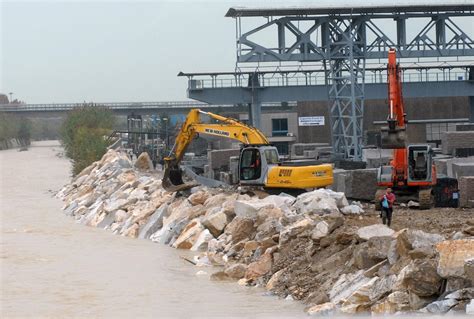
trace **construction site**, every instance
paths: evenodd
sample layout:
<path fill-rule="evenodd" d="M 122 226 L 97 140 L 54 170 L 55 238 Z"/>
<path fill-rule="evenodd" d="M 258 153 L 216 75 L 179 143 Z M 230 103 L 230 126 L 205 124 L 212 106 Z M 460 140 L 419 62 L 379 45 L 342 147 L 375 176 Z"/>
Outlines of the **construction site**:
<path fill-rule="evenodd" d="M 100 104 L 109 107 L 121 121 L 107 140 L 110 145 L 105 155 L 78 174 L 54 195 L 64 202 L 63 211 L 78 223 L 106 230 L 120 236 L 148 240 L 189 252 L 181 256 L 184 263 L 195 268 L 196 276 L 205 276 L 216 282 L 231 282 L 250 289 L 265 288 L 268 294 L 303 304 L 305 313 L 313 316 L 344 315 L 458 315 L 474 315 L 474 3 L 462 2 L 458 4 L 422 5 L 267 7 L 231 7 L 224 15 L 235 22 L 235 64 L 229 72 L 194 73 L 189 69 L 177 75 L 187 82 L 187 96 L 193 102 L 131 103 Z M 6 112 L 23 112 L 28 116 L 60 114 L 73 105 L 26 105 L 0 107 Z"/>

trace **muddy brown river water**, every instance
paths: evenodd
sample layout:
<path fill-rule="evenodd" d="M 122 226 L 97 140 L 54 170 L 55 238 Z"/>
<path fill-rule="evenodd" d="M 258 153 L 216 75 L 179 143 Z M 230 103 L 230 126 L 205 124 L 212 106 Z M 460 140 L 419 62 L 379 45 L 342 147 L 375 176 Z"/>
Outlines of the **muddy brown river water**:
<path fill-rule="evenodd" d="M 183 252 L 149 241 L 120 237 L 103 230 L 76 224 L 73 219 L 64 215 L 61 210 L 62 203 L 52 195 L 69 181 L 70 164 L 67 159 L 57 157 L 60 147 L 57 141 L 36 142 L 28 151 L 8 150 L 0 152 L 0 221 L 1 225 L 0 244 L 0 318 L 22 318 L 26 317 L 43 318 L 173 318 L 246 317 L 251 318 L 306 317 L 301 304 L 265 295 L 264 290 L 239 286 L 235 283 L 212 282 L 205 276 L 197 276 L 196 272 L 201 270 L 211 273 L 211 268 L 197 268 L 179 258 Z"/>

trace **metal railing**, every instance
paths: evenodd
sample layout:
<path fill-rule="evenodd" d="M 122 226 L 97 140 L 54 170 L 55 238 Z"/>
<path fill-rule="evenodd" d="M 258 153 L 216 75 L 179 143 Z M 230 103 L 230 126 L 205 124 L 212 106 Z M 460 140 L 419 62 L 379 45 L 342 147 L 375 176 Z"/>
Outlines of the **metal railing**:
<path fill-rule="evenodd" d="M 258 77 L 258 87 L 288 86 L 324 85 L 326 82 L 325 74 L 321 71 L 296 71 L 292 73 L 290 72 L 281 73 L 277 72 L 273 73 L 255 73 Z M 452 81 L 463 81 L 469 79 L 469 67 L 463 68 L 455 68 L 453 69 L 447 68 L 437 72 L 432 69 L 415 69 L 405 70 L 402 75 L 402 82 L 429 82 Z M 250 77 L 250 73 L 237 73 L 233 75 L 223 74 L 225 75 L 202 75 L 189 77 L 188 88 L 194 90 L 210 88 L 220 88 L 249 87 Z M 387 79 L 386 70 L 366 70 L 363 78 L 366 84 L 386 83 Z M 346 76 L 349 77 L 349 74 L 341 74 L 342 77 Z M 360 76 L 358 81 L 362 82 L 362 76 Z"/>
<path fill-rule="evenodd" d="M 41 112 L 70 111 L 78 107 L 89 106 L 106 107 L 113 110 L 127 110 L 131 111 L 136 110 L 172 109 L 182 109 L 187 110 L 191 108 L 230 108 L 235 107 L 235 105 L 227 104 L 222 104 L 212 105 L 196 101 L 170 101 L 168 102 L 124 102 L 102 103 L 64 103 L 58 104 L 54 103 L 50 104 L 0 104 L 0 112 Z M 282 105 L 282 103 L 276 102 L 267 102 L 262 105 L 264 107 L 278 107 Z M 285 103 L 289 106 L 294 106 L 297 104 L 291 101 Z"/>
<path fill-rule="evenodd" d="M 88 106 L 106 107 L 113 110 L 135 110 L 133 109 L 141 110 L 154 109 L 193 108 L 214 107 L 212 108 L 223 107 L 228 107 L 232 105 L 210 105 L 205 103 L 194 101 L 162 101 L 160 102 L 128 102 L 84 103 L 62 103 L 40 104 L 0 104 L 0 111 L 9 112 L 50 111 L 69 111 L 79 107 Z"/>

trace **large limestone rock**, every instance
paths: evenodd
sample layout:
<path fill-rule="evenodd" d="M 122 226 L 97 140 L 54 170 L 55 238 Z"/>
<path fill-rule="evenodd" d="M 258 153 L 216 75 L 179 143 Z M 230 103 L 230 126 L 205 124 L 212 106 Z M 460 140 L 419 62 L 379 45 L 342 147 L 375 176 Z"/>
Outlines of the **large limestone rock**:
<path fill-rule="evenodd" d="M 237 264 L 233 264 L 226 268 L 224 272 L 231 278 L 235 279 L 239 279 L 244 278 L 247 270 L 247 265 L 242 263 L 235 263 Z"/>
<path fill-rule="evenodd" d="M 190 250 L 193 251 L 199 251 L 206 250 L 208 247 L 209 242 L 214 238 L 207 228 L 203 231 L 202 231 L 200 235 L 198 236 Z"/>
<path fill-rule="evenodd" d="M 407 311 L 411 309 L 410 296 L 407 292 L 403 291 L 395 291 L 389 295 L 385 300 L 376 304 L 371 307 L 372 314 L 394 313 L 400 311 Z"/>
<path fill-rule="evenodd" d="M 327 302 L 322 304 L 313 306 L 308 309 L 307 312 L 309 315 L 313 315 L 318 317 L 321 316 L 329 316 L 327 317 L 334 315 L 336 311 L 336 305 L 331 302 Z"/>
<path fill-rule="evenodd" d="M 369 299 L 374 303 L 387 295 L 391 292 L 395 282 L 396 282 L 397 276 L 397 275 L 392 274 L 394 275 L 389 275 L 381 278 L 374 284 L 369 294 Z"/>
<path fill-rule="evenodd" d="M 121 209 L 127 205 L 132 203 L 137 201 L 135 200 L 137 199 L 132 200 L 126 199 L 119 198 L 121 199 L 114 200 L 110 199 L 111 200 L 106 200 L 104 207 L 104 210 L 107 212 L 112 212 Z"/>
<path fill-rule="evenodd" d="M 441 314 L 439 313 L 444 313 L 448 312 L 448 311 L 459 303 L 457 300 L 453 299 L 442 299 L 444 300 L 439 300 L 432 303 L 426 306 L 426 310 L 430 313 Z"/>
<path fill-rule="evenodd" d="M 332 287 L 329 292 L 329 297 L 331 302 L 337 304 L 344 301 L 362 286 L 368 283 L 371 279 L 363 275 L 365 271 L 361 270 L 355 273 L 346 274 L 342 274 Z"/>
<path fill-rule="evenodd" d="M 202 224 L 210 231 L 213 236 L 218 237 L 224 230 L 228 223 L 228 216 L 221 210 L 218 211 L 208 216 L 205 216 L 202 220 Z"/>
<path fill-rule="evenodd" d="M 353 261 L 356 266 L 360 269 L 367 269 L 379 263 L 387 258 L 387 254 L 389 250 L 391 243 L 393 239 L 390 237 L 372 237 L 366 242 L 357 245 L 353 253 Z"/>
<path fill-rule="evenodd" d="M 385 225 L 381 224 L 376 224 L 368 226 L 362 227 L 357 230 L 357 237 L 362 240 L 369 240 L 370 238 L 377 237 L 384 237 L 388 236 L 388 237 L 392 236 L 395 232 L 390 228 Z"/>
<path fill-rule="evenodd" d="M 469 303 L 466 306 L 466 314 L 469 315 L 474 315 L 474 299 L 471 299 Z"/>
<path fill-rule="evenodd" d="M 311 230 L 313 229 L 314 225 L 314 221 L 310 218 L 305 218 L 293 224 L 291 224 L 281 231 L 280 236 L 280 244 L 284 244 L 285 243 L 291 239 L 302 235 L 302 233 L 305 233 L 308 237 L 311 236 Z"/>
<path fill-rule="evenodd" d="M 373 277 L 366 283 L 357 288 L 343 303 L 341 308 L 341 312 L 346 313 L 356 313 L 367 312 L 372 304 L 370 297 L 370 295 L 376 283 L 379 281 L 379 277 Z"/>
<path fill-rule="evenodd" d="M 432 234 L 424 232 L 420 230 L 408 229 L 403 229 L 397 233 L 397 238 L 396 249 L 399 256 L 409 256 L 413 259 L 420 258 L 429 258 L 434 256 L 436 252 L 434 246 L 445 239 L 444 237 L 438 234 Z"/>
<path fill-rule="evenodd" d="M 294 200 L 294 198 L 290 196 L 281 196 L 271 195 L 262 199 L 240 200 L 236 200 L 234 204 L 234 209 L 236 216 L 240 217 L 253 218 L 257 218 L 258 212 L 263 209 L 268 208 L 277 208 L 284 209 L 288 210 L 290 205 Z"/>
<path fill-rule="evenodd" d="M 188 249 L 192 248 L 201 233 L 205 229 L 197 218 L 188 224 L 183 230 L 172 246 L 179 249 Z"/>
<path fill-rule="evenodd" d="M 198 192 L 191 194 L 188 198 L 188 199 L 191 203 L 193 206 L 198 205 L 203 205 L 210 196 L 209 192 L 202 191 L 198 191 Z"/>
<path fill-rule="evenodd" d="M 147 152 L 142 152 L 137 159 L 134 165 L 134 167 L 140 170 L 153 170 L 153 164 Z"/>
<path fill-rule="evenodd" d="M 437 269 L 440 276 L 444 278 L 453 277 L 466 277 L 464 269 L 465 262 L 467 259 L 474 258 L 474 239 L 463 239 L 461 240 L 449 240 L 441 242 L 436 245 L 436 249 L 439 254 L 439 261 Z"/>
<path fill-rule="evenodd" d="M 138 238 L 147 239 L 154 233 L 160 229 L 163 225 L 163 219 L 168 216 L 169 212 L 167 204 L 163 204 L 153 213 L 146 224 L 143 227 L 140 231 Z"/>
<path fill-rule="evenodd" d="M 232 241 L 235 243 L 240 241 L 244 239 L 251 239 L 254 234 L 256 229 L 254 225 L 254 221 L 252 219 L 248 218 L 239 217 L 235 217 L 227 226 L 225 229 L 225 233 L 232 236 Z"/>
<path fill-rule="evenodd" d="M 255 280 L 260 277 L 263 276 L 269 272 L 270 272 L 273 262 L 271 254 L 266 253 L 261 256 L 258 260 L 249 264 L 247 269 L 246 271 L 245 278 L 248 280 Z"/>
<path fill-rule="evenodd" d="M 304 214 L 317 214 L 321 215 L 328 214 L 335 214 L 339 213 L 339 209 L 336 200 L 330 195 L 329 190 L 318 189 L 314 191 L 305 193 L 298 196 L 293 206 L 299 213 Z"/>
<path fill-rule="evenodd" d="M 410 292 L 422 297 L 427 297 L 435 295 L 439 293 L 442 281 L 442 278 L 438 274 L 436 270 L 436 263 L 431 260 L 413 260 L 410 264 L 403 268 L 398 276 L 399 284 L 404 287 Z"/>
<path fill-rule="evenodd" d="M 356 215 L 363 214 L 364 212 L 363 208 L 357 205 L 349 205 L 340 209 L 341 213 L 342 213 L 345 215 Z"/>
<path fill-rule="evenodd" d="M 281 269 L 273 274 L 267 283 L 265 288 L 270 291 L 273 291 L 276 287 L 277 289 L 277 284 L 278 284 L 280 280 L 283 276 L 286 269 L 284 268 L 285 269 Z"/>

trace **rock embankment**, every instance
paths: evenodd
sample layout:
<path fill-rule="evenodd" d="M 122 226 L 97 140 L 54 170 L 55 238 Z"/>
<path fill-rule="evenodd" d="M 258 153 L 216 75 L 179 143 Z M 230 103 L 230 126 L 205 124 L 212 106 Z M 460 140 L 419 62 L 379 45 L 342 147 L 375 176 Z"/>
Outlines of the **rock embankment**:
<path fill-rule="evenodd" d="M 472 313 L 474 309 L 474 223 L 469 224 L 452 239 L 415 229 L 404 229 L 395 231 L 380 224 L 361 226 L 350 221 L 364 214 L 363 206 L 356 202 L 349 204 L 344 194 L 322 189 L 305 193 L 295 198 L 287 194 L 273 195 L 262 198 L 221 189 L 193 188 L 187 195 L 166 192 L 161 186 L 159 173 L 150 169 L 149 161 L 143 158 L 133 165 L 125 154 L 111 150 L 99 161 L 85 169 L 56 195 L 65 201 L 64 211 L 80 223 L 105 229 L 122 236 L 147 239 L 181 249 L 196 251 L 195 262 L 197 266 L 218 266 L 210 278 L 217 280 L 235 280 L 242 285 L 259 285 L 282 297 L 300 300 L 306 303 L 308 314 L 355 313 L 399 313 L 415 311 L 429 313 Z"/>

